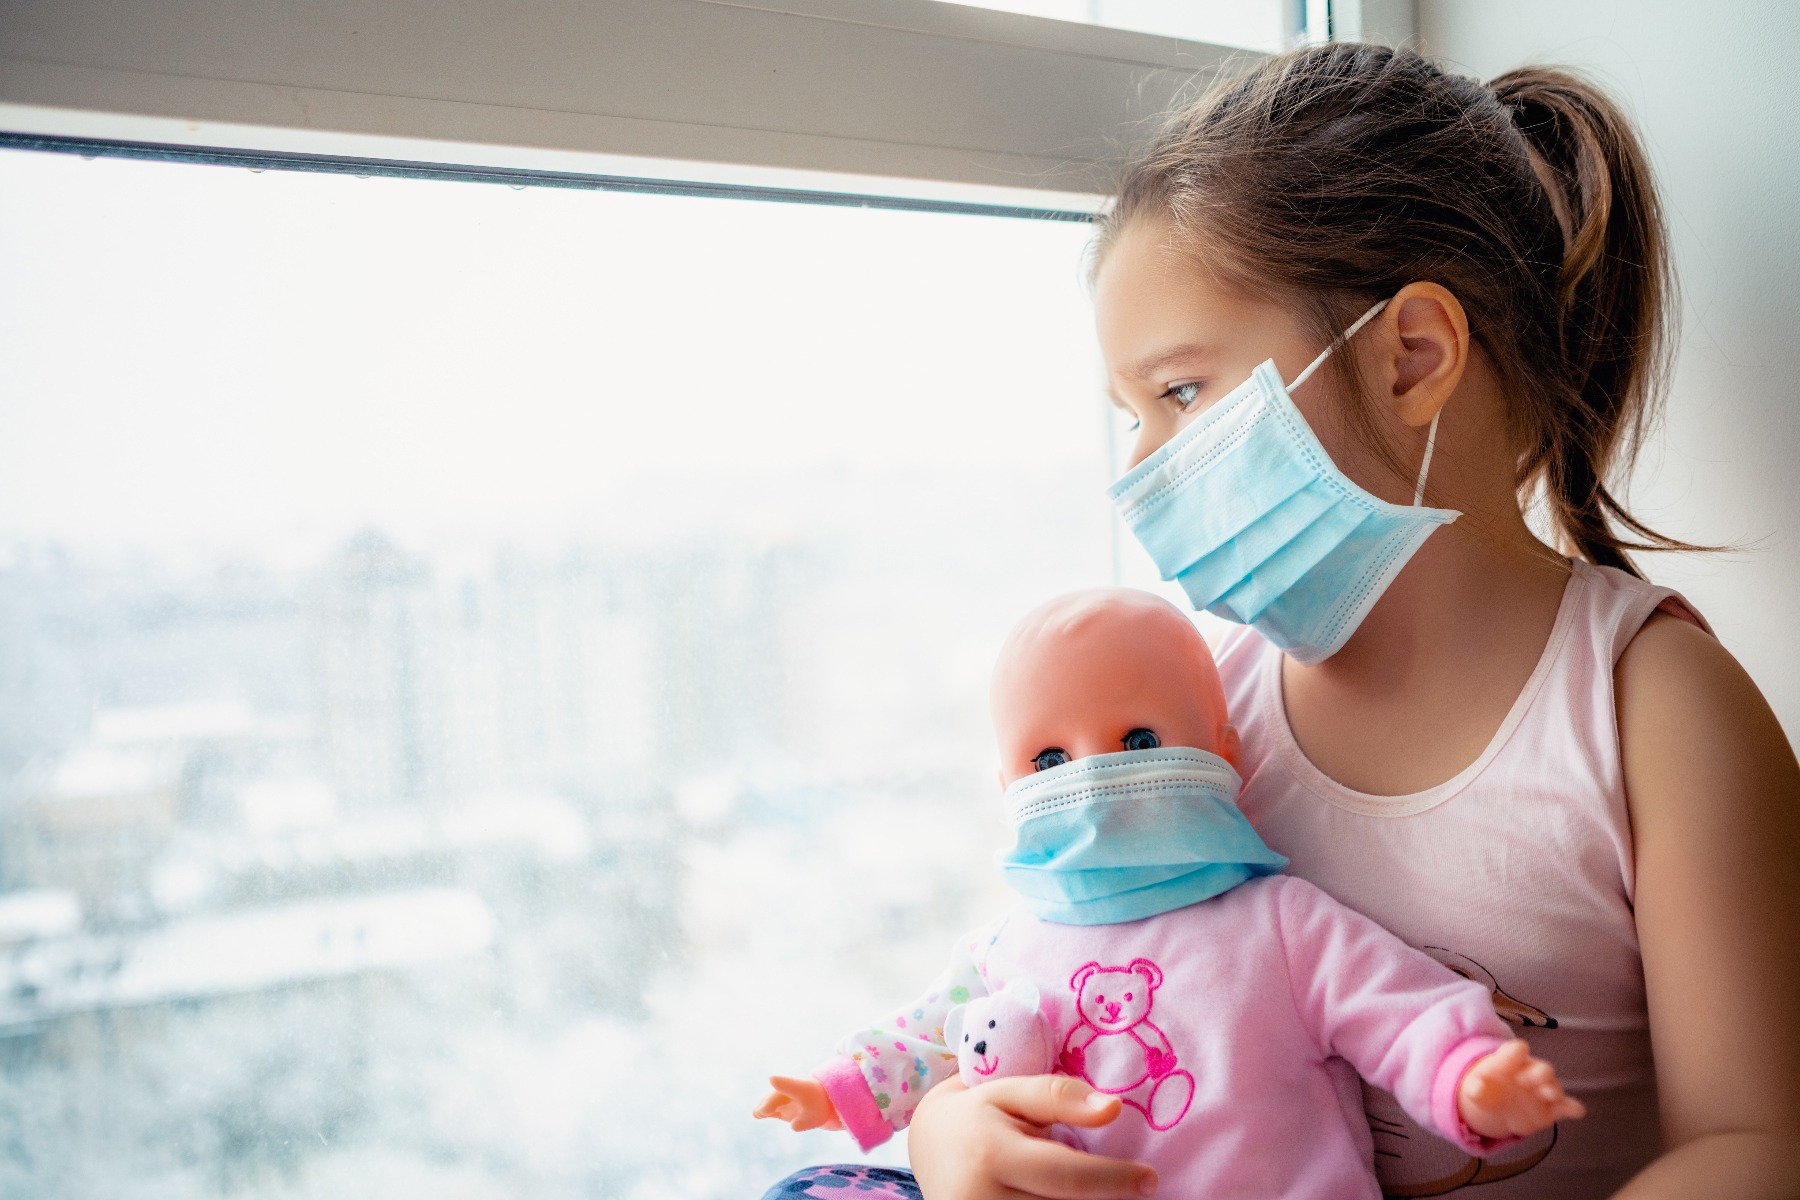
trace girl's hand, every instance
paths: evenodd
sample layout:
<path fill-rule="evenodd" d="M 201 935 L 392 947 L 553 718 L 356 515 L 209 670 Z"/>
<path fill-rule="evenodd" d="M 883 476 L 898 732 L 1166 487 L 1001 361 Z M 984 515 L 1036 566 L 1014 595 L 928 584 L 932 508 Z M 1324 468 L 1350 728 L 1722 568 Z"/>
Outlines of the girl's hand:
<path fill-rule="evenodd" d="M 1527 1135 L 1548 1127 L 1557 1120 L 1584 1117 L 1586 1108 L 1563 1090 L 1550 1064 L 1532 1056 L 1524 1039 L 1513 1039 L 1469 1066 L 1458 1087 L 1458 1112 L 1466 1126 L 1481 1136 L 1495 1139 Z"/>
<path fill-rule="evenodd" d="M 759 1119 L 771 1118 L 787 1121 L 795 1132 L 820 1128 L 842 1131 L 844 1126 L 823 1086 L 815 1080 L 776 1076 L 769 1079 L 773 1090 L 752 1114 Z"/>
<path fill-rule="evenodd" d="M 970 1089 L 954 1076 L 927 1092 L 913 1115 L 909 1136 L 910 1162 L 925 1200 L 1131 1200 L 1155 1194 L 1156 1171 L 1143 1164 L 1087 1154 L 1049 1139 L 1045 1134 L 1053 1123 L 1091 1127 L 1107 1125 L 1119 1115 L 1121 1101 L 1065 1074 L 1001 1078 Z"/>

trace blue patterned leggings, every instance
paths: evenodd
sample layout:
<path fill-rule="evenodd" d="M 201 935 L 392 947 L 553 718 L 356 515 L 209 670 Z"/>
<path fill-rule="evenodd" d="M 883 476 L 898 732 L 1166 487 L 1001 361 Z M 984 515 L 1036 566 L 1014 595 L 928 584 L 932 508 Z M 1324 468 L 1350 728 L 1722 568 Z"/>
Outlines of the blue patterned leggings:
<path fill-rule="evenodd" d="M 827 1165 L 806 1168 L 781 1181 L 764 1194 L 763 1200 L 921 1200 L 921 1193 L 910 1171 L 886 1167 L 854 1165 Z"/>

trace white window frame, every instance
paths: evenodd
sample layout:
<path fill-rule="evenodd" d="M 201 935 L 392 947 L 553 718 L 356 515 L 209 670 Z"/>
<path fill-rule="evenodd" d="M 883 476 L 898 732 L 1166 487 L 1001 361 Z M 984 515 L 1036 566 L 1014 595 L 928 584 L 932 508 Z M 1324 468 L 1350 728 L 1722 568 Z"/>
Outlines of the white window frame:
<path fill-rule="evenodd" d="M 533 0 L 474 8 L 431 0 L 317 0 L 249 5 L 237 0 L 23 0 L 0 6 L 0 130 L 9 146 L 120 142 L 179 150 L 470 168 L 576 178 L 628 179 L 1091 212 L 1107 188 L 1118 155 L 1181 90 L 1202 84 L 1242 50 L 924 0 Z M 1410 0 L 1383 0 L 1386 5 L 1412 20 Z"/>

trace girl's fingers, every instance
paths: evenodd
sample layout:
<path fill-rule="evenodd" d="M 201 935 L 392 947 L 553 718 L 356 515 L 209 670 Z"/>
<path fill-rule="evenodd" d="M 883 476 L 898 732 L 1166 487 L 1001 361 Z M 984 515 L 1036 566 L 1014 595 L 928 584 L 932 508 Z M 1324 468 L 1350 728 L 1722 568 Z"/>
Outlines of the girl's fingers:
<path fill-rule="evenodd" d="M 1008 1188 L 1041 1200 L 1139 1200 L 1155 1193 L 1157 1177 L 1153 1169 L 1140 1163 L 1091 1155 L 1046 1138 L 1031 1138 L 1005 1145 L 995 1161 L 995 1179 Z"/>
<path fill-rule="evenodd" d="M 1003 1078 L 969 1090 L 953 1077 L 927 1092 L 914 1116 L 910 1149 L 915 1174 L 925 1194 L 939 1200 L 1138 1200 L 1155 1191 L 1156 1173 L 1143 1164 L 1089 1155 L 1043 1137 L 1050 1124 L 1101 1125 L 1118 1116 L 1120 1102 L 1067 1075 Z"/>
<path fill-rule="evenodd" d="M 1080 1080 L 1066 1075 L 1043 1075 L 1004 1078 L 983 1084 L 981 1090 L 985 1098 L 1003 1111 L 1034 1126 L 1045 1127 L 1058 1123 L 1089 1127 L 1105 1125 L 1117 1117 L 1120 1107 L 1119 1099 L 1099 1092 Z"/>

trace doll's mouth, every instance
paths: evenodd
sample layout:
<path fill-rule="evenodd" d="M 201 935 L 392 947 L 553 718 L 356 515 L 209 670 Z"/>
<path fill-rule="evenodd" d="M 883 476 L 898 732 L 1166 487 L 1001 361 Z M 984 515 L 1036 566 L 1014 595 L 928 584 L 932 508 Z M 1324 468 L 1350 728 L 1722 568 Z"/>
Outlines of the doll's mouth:
<path fill-rule="evenodd" d="M 992 1065 L 985 1065 L 989 1061 L 984 1055 L 978 1063 L 974 1064 L 974 1070 L 979 1074 L 985 1077 L 990 1075 L 998 1068 L 998 1057 L 996 1054 L 992 1061 Z"/>

